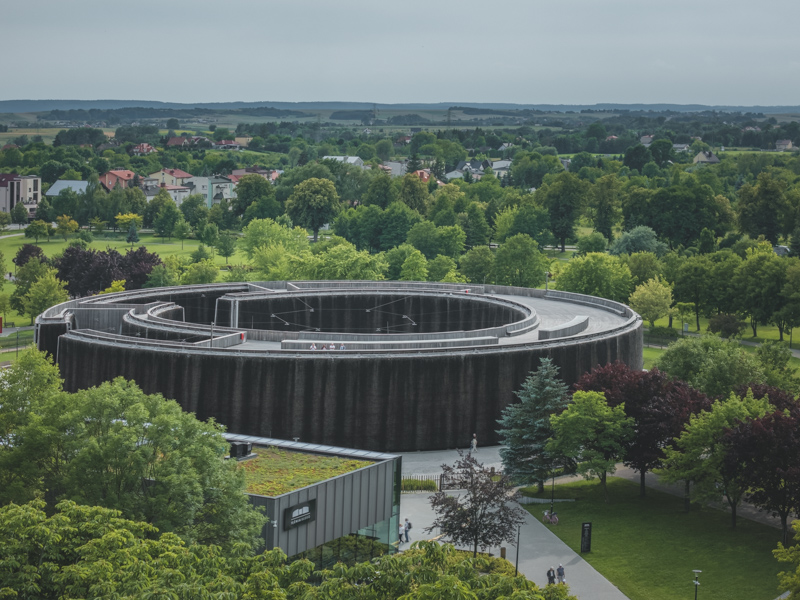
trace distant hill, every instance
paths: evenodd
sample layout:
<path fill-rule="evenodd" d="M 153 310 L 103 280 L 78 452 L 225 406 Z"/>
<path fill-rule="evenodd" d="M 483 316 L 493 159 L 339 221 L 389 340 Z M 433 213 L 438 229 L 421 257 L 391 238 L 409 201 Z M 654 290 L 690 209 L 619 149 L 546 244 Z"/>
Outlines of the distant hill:
<path fill-rule="evenodd" d="M 681 104 L 627 104 L 605 103 L 589 105 L 488 103 L 441 102 L 437 103 L 379 104 L 364 102 L 267 102 L 187 103 L 173 103 L 143 100 L 52 100 L 0 100 L 0 113 L 33 113 L 57 110 L 82 110 L 99 109 L 103 110 L 135 107 L 174 110 L 201 109 L 218 110 L 240 110 L 266 108 L 297 111 L 310 110 L 326 110 L 349 111 L 356 110 L 371 111 L 375 106 L 380 110 L 446 110 L 450 107 L 509 111 L 522 110 L 535 110 L 547 112 L 560 112 L 590 110 L 616 111 L 620 110 L 661 112 L 665 111 L 686 112 L 716 111 L 721 112 L 754 112 L 773 114 L 800 112 L 800 106 L 750 106 Z"/>

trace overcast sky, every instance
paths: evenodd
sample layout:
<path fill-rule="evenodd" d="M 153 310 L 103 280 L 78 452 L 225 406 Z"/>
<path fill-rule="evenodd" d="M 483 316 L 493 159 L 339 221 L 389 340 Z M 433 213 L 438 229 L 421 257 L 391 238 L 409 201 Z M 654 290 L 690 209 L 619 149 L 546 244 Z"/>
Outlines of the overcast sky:
<path fill-rule="evenodd" d="M 507 0 L 503 2 L 432 0 L 288 0 L 281 2 L 266 0 L 8 0 L 3 7 L 4 84 L 0 87 L 0 99 L 132 99 L 182 102 L 264 101 L 469 102 L 592 104 L 601 102 L 742 105 L 800 105 L 800 0 Z"/>

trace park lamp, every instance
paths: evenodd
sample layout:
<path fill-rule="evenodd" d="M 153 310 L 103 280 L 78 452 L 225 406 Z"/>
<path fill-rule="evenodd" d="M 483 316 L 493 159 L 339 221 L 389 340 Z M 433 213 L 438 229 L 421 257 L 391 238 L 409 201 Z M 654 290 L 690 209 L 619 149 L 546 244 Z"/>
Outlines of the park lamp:
<path fill-rule="evenodd" d="M 699 575 L 702 571 L 700 570 L 693 570 L 695 577 L 693 582 L 695 587 L 695 600 L 697 600 L 698 588 L 700 584 L 698 579 Z"/>

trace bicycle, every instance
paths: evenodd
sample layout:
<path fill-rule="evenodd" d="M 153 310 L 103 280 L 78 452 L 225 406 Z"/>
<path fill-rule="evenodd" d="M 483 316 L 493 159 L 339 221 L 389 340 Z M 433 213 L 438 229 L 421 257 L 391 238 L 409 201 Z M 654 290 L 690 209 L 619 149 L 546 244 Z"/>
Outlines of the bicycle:
<path fill-rule="evenodd" d="M 551 513 L 547 509 L 543 513 L 543 523 L 557 525 L 558 523 L 558 517 L 556 512 Z"/>

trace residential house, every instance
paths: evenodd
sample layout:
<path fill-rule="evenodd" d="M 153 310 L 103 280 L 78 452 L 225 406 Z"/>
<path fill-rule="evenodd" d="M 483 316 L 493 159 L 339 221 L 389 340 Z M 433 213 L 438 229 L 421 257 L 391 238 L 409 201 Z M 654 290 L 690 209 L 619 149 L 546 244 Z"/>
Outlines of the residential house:
<path fill-rule="evenodd" d="M 654 137 L 653 135 L 644 135 L 640 137 L 640 142 L 643 146 L 648 147 L 653 143 Z"/>
<path fill-rule="evenodd" d="M 445 177 L 448 180 L 463 178 L 466 172 L 468 172 L 474 180 L 480 180 L 483 175 L 486 168 L 490 168 L 492 164 L 490 161 L 486 160 L 473 159 L 469 161 L 460 161 L 457 165 L 455 170 L 446 174 Z"/>
<path fill-rule="evenodd" d="M 108 141 L 104 143 L 99 145 L 96 149 L 97 154 L 101 154 L 107 150 L 112 150 L 120 146 L 119 142 L 112 138 Z"/>
<path fill-rule="evenodd" d="M 85 193 L 88 186 L 88 181 L 78 180 L 57 180 L 48 190 L 44 195 L 49 198 L 57 197 L 62 190 L 69 189 L 76 193 Z"/>
<path fill-rule="evenodd" d="M 501 178 L 505 175 L 509 173 L 512 164 L 512 160 L 500 160 L 496 161 L 492 161 L 491 168 L 496 177 Z"/>
<path fill-rule="evenodd" d="M 357 166 L 361 168 L 365 168 L 363 160 L 359 157 L 355 156 L 342 156 L 328 155 L 323 157 L 323 160 L 334 160 L 340 162 Z"/>
<path fill-rule="evenodd" d="M 492 163 L 487 160 L 472 159 L 469 161 L 461 161 L 456 165 L 456 170 L 463 171 L 467 169 L 474 173 L 480 173 L 482 174 L 485 169 L 491 167 Z"/>
<path fill-rule="evenodd" d="M 190 188 L 185 186 L 160 183 L 155 178 L 146 178 L 143 183 L 142 188 L 149 203 L 161 190 L 165 190 L 173 200 L 178 207 L 183 202 L 190 193 Z"/>
<path fill-rule="evenodd" d="M 241 145 L 237 141 L 233 140 L 221 140 L 214 143 L 212 147 L 215 149 L 241 150 Z"/>
<path fill-rule="evenodd" d="M 166 145 L 167 148 L 174 147 L 186 147 L 191 144 L 190 137 L 178 136 L 176 137 L 171 137 L 167 140 Z"/>
<path fill-rule="evenodd" d="M 403 176 L 406 172 L 406 162 L 387 161 L 383 163 L 382 167 L 390 176 L 395 177 Z"/>
<path fill-rule="evenodd" d="M 571 159 L 569 158 L 559 158 L 559 160 L 565 170 L 569 170 L 569 168 L 571 164 Z"/>
<path fill-rule="evenodd" d="M 199 194 L 205 198 L 207 207 L 210 208 L 215 204 L 219 204 L 222 200 L 229 200 L 236 197 L 233 181 L 227 177 L 215 176 L 210 177 L 193 177 L 184 183 L 185 187 L 189 188 L 189 194 Z"/>
<path fill-rule="evenodd" d="M 153 146 L 148 143 L 141 143 L 134 146 L 131 151 L 134 156 L 142 156 L 154 153 L 157 151 Z"/>
<path fill-rule="evenodd" d="M 757 126 L 748 126 L 743 128 L 743 131 L 750 132 L 761 132 L 761 128 Z"/>
<path fill-rule="evenodd" d="M 240 178 L 246 175 L 258 175 L 270 181 L 273 181 L 271 176 L 273 171 L 264 167 L 259 165 L 255 165 L 241 169 L 236 169 L 232 171 L 231 176 L 233 177 Z"/>
<path fill-rule="evenodd" d="M 148 178 L 157 180 L 159 184 L 163 183 L 168 185 L 177 186 L 182 186 L 187 181 L 193 177 L 193 175 L 180 169 L 167 169 L 165 168 L 158 172 L 152 173 L 148 175 Z"/>
<path fill-rule="evenodd" d="M 252 140 L 252 136 L 237 136 L 234 141 L 242 147 L 247 147 Z"/>
<path fill-rule="evenodd" d="M 17 204 L 21 203 L 27 208 L 29 220 L 34 218 L 40 198 L 41 190 L 41 181 L 40 177 L 33 175 L 22 176 L 13 174 L 0 174 L 0 209 L 4 212 L 11 212 Z"/>
<path fill-rule="evenodd" d="M 782 140 L 776 140 L 776 147 L 777 151 L 788 151 L 793 149 L 792 141 L 788 139 Z"/>
<path fill-rule="evenodd" d="M 503 143 L 498 149 L 499 152 L 504 152 L 514 147 L 514 144 L 510 143 Z"/>
<path fill-rule="evenodd" d="M 672 147 L 674 152 L 678 153 L 681 152 L 688 152 L 690 148 L 690 144 L 673 144 Z"/>
<path fill-rule="evenodd" d="M 123 189 L 131 187 L 135 176 L 134 172 L 130 170 L 121 170 L 112 170 L 102 174 L 99 177 L 100 184 L 108 191 L 113 190 L 118 185 Z"/>
<path fill-rule="evenodd" d="M 695 164 L 715 164 L 720 162 L 720 159 L 710 151 L 701 151 L 694 157 L 693 162 Z"/>
<path fill-rule="evenodd" d="M 618 136 L 614 135 L 610 135 L 604 140 L 606 141 L 610 141 L 617 140 L 618 138 Z"/>

